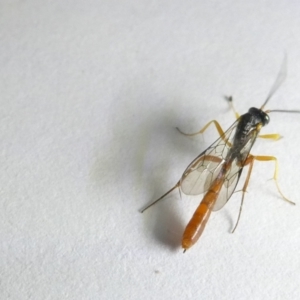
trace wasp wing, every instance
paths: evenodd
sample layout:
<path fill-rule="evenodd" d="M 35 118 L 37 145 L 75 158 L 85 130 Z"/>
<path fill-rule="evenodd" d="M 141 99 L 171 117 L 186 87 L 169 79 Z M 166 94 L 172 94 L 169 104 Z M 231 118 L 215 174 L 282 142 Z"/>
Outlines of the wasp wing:
<path fill-rule="evenodd" d="M 180 186 L 183 193 L 187 195 L 198 195 L 206 192 L 220 173 L 223 166 L 226 162 L 227 155 L 232 147 L 234 138 L 239 120 L 237 120 L 225 133 L 203 152 L 189 165 L 181 177 Z M 242 162 L 236 158 L 232 161 L 225 175 L 225 180 L 213 209 L 215 211 L 220 209 L 224 206 L 231 196 L 235 189 L 242 172 L 244 162 L 248 155 L 256 137 L 256 133 L 253 132 L 249 140 L 240 152 L 240 157 L 244 158 Z"/>
<path fill-rule="evenodd" d="M 226 177 L 223 185 L 213 208 L 213 212 L 219 210 L 225 205 L 232 195 L 235 190 L 238 183 L 240 177 L 242 173 L 243 167 L 236 164 L 234 161 L 230 169 L 226 175 Z"/>
<path fill-rule="evenodd" d="M 217 200 L 213 208 L 213 211 L 216 211 L 222 208 L 227 202 L 231 196 L 234 192 L 239 180 L 242 173 L 245 162 L 256 139 L 258 133 L 257 130 L 254 130 L 250 133 L 248 141 L 243 148 L 239 150 L 239 156 L 237 157 L 231 162 L 230 167 L 227 171 L 225 175 L 225 180 L 220 192 Z"/>
<path fill-rule="evenodd" d="M 182 192 L 187 195 L 198 195 L 203 193 L 207 191 L 211 185 L 214 179 L 216 178 L 224 163 L 228 152 L 232 145 L 232 141 L 235 134 L 238 121 L 236 121 L 227 131 L 210 146 L 195 159 L 186 169 L 182 175 L 180 184 Z"/>

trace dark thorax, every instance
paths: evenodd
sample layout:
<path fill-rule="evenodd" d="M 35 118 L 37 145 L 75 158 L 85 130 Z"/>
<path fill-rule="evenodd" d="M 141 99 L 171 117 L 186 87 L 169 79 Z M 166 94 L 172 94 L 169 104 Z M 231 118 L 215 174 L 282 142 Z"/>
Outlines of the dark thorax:
<path fill-rule="evenodd" d="M 248 155 L 262 127 L 269 123 L 269 116 L 264 112 L 260 109 L 252 107 L 247 113 L 243 115 L 239 118 L 238 123 L 233 141 L 233 145 L 228 153 L 228 160 L 231 161 L 236 159 L 240 162 L 244 162 Z"/>

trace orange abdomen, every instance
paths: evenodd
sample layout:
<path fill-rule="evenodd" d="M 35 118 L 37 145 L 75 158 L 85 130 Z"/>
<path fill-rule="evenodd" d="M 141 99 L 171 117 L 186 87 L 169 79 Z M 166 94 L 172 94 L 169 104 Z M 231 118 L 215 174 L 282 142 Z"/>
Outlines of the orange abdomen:
<path fill-rule="evenodd" d="M 182 243 L 182 248 L 187 249 L 194 245 L 200 237 L 205 227 L 218 196 L 224 180 L 217 180 L 206 194 L 189 222 L 183 234 Z"/>

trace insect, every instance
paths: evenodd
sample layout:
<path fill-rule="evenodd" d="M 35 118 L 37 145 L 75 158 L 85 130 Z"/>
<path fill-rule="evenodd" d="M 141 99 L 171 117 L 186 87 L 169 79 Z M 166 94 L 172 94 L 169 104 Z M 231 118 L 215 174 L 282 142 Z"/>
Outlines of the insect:
<path fill-rule="evenodd" d="M 204 194 L 203 198 L 191 219 L 187 225 L 183 234 L 182 241 L 182 246 L 184 252 L 195 244 L 200 237 L 208 221 L 212 211 L 216 211 L 222 208 L 230 198 L 234 192 L 243 170 L 245 166 L 249 167 L 244 184 L 242 188 L 242 195 L 239 213 L 236 224 L 232 232 L 236 229 L 241 215 L 245 195 L 253 167 L 254 161 L 273 161 L 275 164 L 274 180 L 278 191 L 284 200 L 292 204 L 296 204 L 283 195 L 279 187 L 277 179 L 278 175 L 278 166 L 277 157 L 271 156 L 251 155 L 250 151 L 255 142 L 258 137 L 263 138 L 277 140 L 280 138 L 280 134 L 272 134 L 260 135 L 261 128 L 268 124 L 270 120 L 269 113 L 277 112 L 296 113 L 300 113 L 300 110 L 283 110 L 279 109 L 271 110 L 264 110 L 266 105 L 282 83 L 286 76 L 286 56 L 279 73 L 263 105 L 259 108 L 252 107 L 244 114 L 240 116 L 234 109 L 231 96 L 227 98 L 236 116 L 237 120 L 224 132 L 219 124 L 216 120 L 212 120 L 202 128 L 199 132 L 191 134 L 186 134 L 182 132 L 177 128 L 180 132 L 188 136 L 192 136 L 203 133 L 211 124 L 215 125 L 220 137 L 210 146 L 194 159 L 186 169 L 178 182 L 166 193 L 149 205 L 144 208 L 141 213 L 162 199 L 175 189 L 179 187 L 179 191 L 187 195 L 197 195 Z"/>

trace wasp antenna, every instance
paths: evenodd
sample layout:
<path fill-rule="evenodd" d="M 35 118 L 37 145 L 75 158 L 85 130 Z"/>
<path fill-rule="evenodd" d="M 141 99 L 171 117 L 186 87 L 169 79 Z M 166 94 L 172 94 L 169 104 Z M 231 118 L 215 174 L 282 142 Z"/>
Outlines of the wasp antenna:
<path fill-rule="evenodd" d="M 283 61 L 280 68 L 279 72 L 273 85 L 265 101 L 261 107 L 260 109 L 263 110 L 263 109 L 268 102 L 281 85 L 284 81 L 286 79 L 287 71 L 287 54 L 285 53 Z"/>
<path fill-rule="evenodd" d="M 265 111 L 266 113 L 275 112 L 291 113 L 300 113 L 300 110 L 286 110 L 276 109 L 274 110 L 269 110 Z"/>

